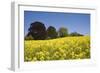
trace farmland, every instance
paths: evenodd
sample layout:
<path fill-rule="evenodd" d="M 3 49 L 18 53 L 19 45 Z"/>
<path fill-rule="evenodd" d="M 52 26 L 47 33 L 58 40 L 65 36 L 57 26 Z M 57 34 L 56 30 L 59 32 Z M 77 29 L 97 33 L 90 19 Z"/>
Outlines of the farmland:
<path fill-rule="evenodd" d="M 90 57 L 90 36 L 78 36 L 74 37 L 66 37 L 54 39 L 46 40 L 25 40 L 24 43 L 24 61 L 28 62 L 28 61 L 30 62 L 31 61 L 35 62 L 33 61 L 40 61 L 55 60 L 67 60 L 82 59 L 89 59 Z"/>

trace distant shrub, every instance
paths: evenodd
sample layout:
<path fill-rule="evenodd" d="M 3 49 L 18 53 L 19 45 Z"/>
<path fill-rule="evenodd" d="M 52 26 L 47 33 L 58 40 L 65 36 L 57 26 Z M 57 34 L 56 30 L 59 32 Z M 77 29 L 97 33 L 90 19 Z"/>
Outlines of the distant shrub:
<path fill-rule="evenodd" d="M 25 40 L 33 40 L 34 39 L 30 34 L 29 36 L 25 36 Z"/>
<path fill-rule="evenodd" d="M 75 32 L 73 32 L 69 35 L 72 36 L 83 36 L 85 35 Z"/>

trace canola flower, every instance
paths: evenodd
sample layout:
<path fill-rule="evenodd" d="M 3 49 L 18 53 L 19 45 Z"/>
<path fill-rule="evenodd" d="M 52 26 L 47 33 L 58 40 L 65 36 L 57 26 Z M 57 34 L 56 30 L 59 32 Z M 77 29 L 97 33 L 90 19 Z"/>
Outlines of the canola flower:
<path fill-rule="evenodd" d="M 68 60 L 73 59 L 71 60 L 76 59 L 89 59 L 90 57 L 90 37 L 88 36 L 81 36 L 79 37 L 67 37 L 54 39 L 48 40 L 25 40 L 24 43 L 25 47 L 24 45 L 25 49 L 24 47 L 24 61 L 40 61 L 55 60 Z"/>

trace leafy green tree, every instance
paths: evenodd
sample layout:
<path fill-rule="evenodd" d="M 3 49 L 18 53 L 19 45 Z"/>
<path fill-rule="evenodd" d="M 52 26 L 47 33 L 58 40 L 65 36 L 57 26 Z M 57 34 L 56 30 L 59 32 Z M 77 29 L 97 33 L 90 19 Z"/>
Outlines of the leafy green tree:
<path fill-rule="evenodd" d="M 61 27 L 58 32 L 58 36 L 60 37 L 64 37 L 68 36 L 68 29 L 63 27 Z"/>
<path fill-rule="evenodd" d="M 33 23 L 31 23 L 31 24 L 28 30 L 29 30 L 28 35 L 33 35 L 31 36 L 35 39 L 33 40 L 42 40 L 46 39 L 47 36 L 46 29 L 45 25 L 42 23 L 37 21 Z"/>
<path fill-rule="evenodd" d="M 55 27 L 51 26 L 49 26 L 47 30 L 47 37 L 48 39 L 52 39 L 57 38 L 57 32 Z"/>

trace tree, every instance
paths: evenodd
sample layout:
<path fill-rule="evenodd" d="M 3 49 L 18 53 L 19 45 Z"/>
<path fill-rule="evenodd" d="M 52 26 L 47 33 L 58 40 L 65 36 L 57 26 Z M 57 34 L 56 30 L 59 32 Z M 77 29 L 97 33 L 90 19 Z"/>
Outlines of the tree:
<path fill-rule="evenodd" d="M 85 35 L 75 32 L 73 32 L 69 35 L 72 36 L 83 36 Z"/>
<path fill-rule="evenodd" d="M 40 22 L 37 21 L 33 23 L 32 22 L 28 30 L 28 32 L 29 30 L 28 35 L 33 35 L 31 36 L 35 39 L 33 40 L 42 40 L 46 39 L 47 33 L 46 32 L 46 28 L 44 24 Z"/>
<path fill-rule="evenodd" d="M 52 26 L 49 26 L 47 30 L 47 38 L 53 39 L 58 37 L 57 36 L 56 28 Z"/>
<path fill-rule="evenodd" d="M 68 29 L 63 27 L 61 27 L 58 32 L 59 37 L 63 37 L 68 36 Z"/>

